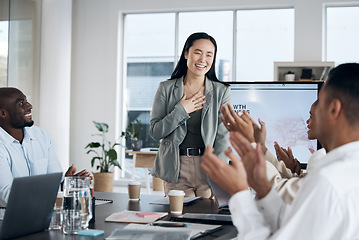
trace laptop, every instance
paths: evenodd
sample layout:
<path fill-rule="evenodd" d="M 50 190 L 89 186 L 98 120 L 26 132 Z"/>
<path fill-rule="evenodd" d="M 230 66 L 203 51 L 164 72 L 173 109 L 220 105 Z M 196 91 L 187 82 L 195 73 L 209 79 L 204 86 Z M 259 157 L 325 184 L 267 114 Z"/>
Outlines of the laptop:
<path fill-rule="evenodd" d="M 230 197 L 231 197 L 229 193 L 227 192 L 214 182 L 209 179 L 210 185 L 210 187 L 214 196 L 217 206 L 219 209 L 228 210 L 228 205 Z"/>
<path fill-rule="evenodd" d="M 49 226 L 53 211 L 62 176 L 62 172 L 51 174 L 14 178 L 11 189 L 3 220 L 0 223 L 0 239 L 7 239 L 14 238 L 46 230 Z"/>
<path fill-rule="evenodd" d="M 210 224 L 233 225 L 231 215 L 227 215 L 230 213 L 228 207 L 228 203 L 231 196 L 227 192 L 214 182 L 209 179 L 210 187 L 212 190 L 216 204 L 219 209 L 219 214 L 210 214 L 204 213 L 206 214 L 196 213 L 186 213 L 180 216 L 171 216 L 170 220 L 173 221 L 186 222 L 190 222 L 206 224 Z"/>

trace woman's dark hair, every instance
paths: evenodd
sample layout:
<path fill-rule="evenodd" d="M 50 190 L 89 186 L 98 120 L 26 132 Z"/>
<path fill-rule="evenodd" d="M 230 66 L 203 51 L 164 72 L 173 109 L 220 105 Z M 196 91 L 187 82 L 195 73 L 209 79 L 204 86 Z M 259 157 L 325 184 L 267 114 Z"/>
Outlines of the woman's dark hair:
<path fill-rule="evenodd" d="M 186 41 L 179 60 L 170 78 L 170 80 L 175 79 L 186 76 L 187 72 L 187 59 L 185 59 L 185 53 L 189 51 L 189 49 L 193 44 L 196 40 L 202 39 L 206 39 L 211 41 L 213 44 L 215 48 L 214 52 L 214 56 L 212 65 L 210 69 L 206 74 L 206 77 L 211 80 L 220 82 L 217 77 L 215 71 L 215 66 L 217 50 L 217 45 L 215 39 L 211 36 L 206 33 L 202 32 L 199 32 L 191 34 Z"/>

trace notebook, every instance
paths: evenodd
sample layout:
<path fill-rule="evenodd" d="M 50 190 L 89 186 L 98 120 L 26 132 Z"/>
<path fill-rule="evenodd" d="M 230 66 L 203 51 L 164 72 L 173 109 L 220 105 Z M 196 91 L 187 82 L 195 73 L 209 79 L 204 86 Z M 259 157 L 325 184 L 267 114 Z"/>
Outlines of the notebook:
<path fill-rule="evenodd" d="M 198 223 L 205 224 L 228 225 L 233 225 L 231 215 L 222 214 L 218 214 L 198 213 L 186 213 L 183 215 L 175 216 L 175 215 L 170 218 L 171 221 L 182 222 Z"/>
<path fill-rule="evenodd" d="M 62 173 L 54 173 L 43 175 L 31 176 L 19 178 L 14 178 L 11 189 L 3 221 L 0 221 L 0 239 L 9 239 L 47 230 L 51 220 L 53 210 L 62 176 Z"/>
<path fill-rule="evenodd" d="M 168 212 L 154 212 L 152 216 L 146 217 L 142 217 L 137 214 L 142 212 L 125 210 L 120 212 L 114 213 L 109 216 L 105 219 L 106 222 L 110 222 L 129 223 L 151 223 L 168 215 Z"/>

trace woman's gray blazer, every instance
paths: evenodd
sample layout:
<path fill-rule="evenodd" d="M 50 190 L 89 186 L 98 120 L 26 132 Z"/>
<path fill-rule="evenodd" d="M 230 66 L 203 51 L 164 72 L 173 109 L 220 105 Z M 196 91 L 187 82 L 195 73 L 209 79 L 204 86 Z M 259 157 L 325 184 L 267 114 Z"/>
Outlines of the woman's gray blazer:
<path fill-rule="evenodd" d="M 185 137 L 187 132 L 187 121 L 190 117 L 185 110 L 180 101 L 183 96 L 184 89 L 183 78 L 168 80 L 160 83 L 157 91 L 155 97 L 152 110 L 150 124 L 150 134 L 153 139 L 157 140 L 161 140 L 159 149 L 152 172 L 152 175 L 156 176 L 168 182 L 177 183 L 180 169 L 179 146 Z M 206 101 L 203 105 L 201 123 L 201 131 L 204 144 L 214 147 L 216 155 L 223 159 L 227 159 L 223 152 L 229 145 L 229 133 L 220 119 L 220 107 L 224 104 L 231 102 L 230 87 L 223 84 L 206 79 L 205 82 L 205 91 Z"/>

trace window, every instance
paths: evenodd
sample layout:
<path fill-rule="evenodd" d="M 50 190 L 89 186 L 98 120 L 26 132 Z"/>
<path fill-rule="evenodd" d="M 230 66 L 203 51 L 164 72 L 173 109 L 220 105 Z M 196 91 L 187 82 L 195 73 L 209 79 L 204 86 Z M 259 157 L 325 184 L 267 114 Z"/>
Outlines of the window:
<path fill-rule="evenodd" d="M 160 82 L 169 78 L 174 68 L 175 28 L 175 13 L 163 13 L 161 14 L 131 14 L 126 16 L 125 50 L 126 54 L 127 74 L 126 85 L 124 95 L 125 104 L 127 109 L 127 118 L 128 123 L 137 119 L 141 121 L 143 125 L 141 136 L 143 143 L 143 147 L 155 147 L 159 144 L 150 137 L 149 132 L 150 113 L 156 91 Z M 127 164 L 121 164 L 125 166 L 125 177 L 129 177 L 130 171 Z M 131 144 L 127 141 L 127 148 Z"/>
<path fill-rule="evenodd" d="M 39 99 L 38 95 L 39 89 L 40 69 L 40 65 L 41 9 L 41 0 L 23 1 L 7 1 L 0 0 L 1 11 L 0 18 L 1 18 L 0 25 L 0 82 L 1 86 L 10 86 L 19 88 L 26 94 L 29 101 L 35 106 L 39 106 Z M 33 112 L 33 118 L 38 120 L 38 111 L 36 108 Z"/>
<path fill-rule="evenodd" d="M 0 85 L 1 87 L 6 86 L 7 86 L 7 68 L 8 60 L 7 62 L 8 56 L 8 21 L 0 21 Z"/>
<path fill-rule="evenodd" d="M 240 81 L 253 80 L 273 80 L 274 70 L 273 63 L 276 61 L 294 61 L 294 9 L 272 9 L 270 10 L 241 10 L 237 12 L 237 55 L 236 60 L 237 72 L 237 76 L 236 80 Z"/>
<path fill-rule="evenodd" d="M 327 15 L 326 38 L 327 42 L 326 47 L 327 47 L 326 52 L 326 61 L 334 61 L 338 64 L 346 62 L 359 62 L 359 44 L 358 46 L 359 38 L 359 7 L 327 7 Z"/>
<path fill-rule="evenodd" d="M 169 78 L 172 73 L 174 62 L 175 13 L 166 13 L 164 14 L 135 14 L 127 15 L 126 20 L 126 43 L 125 47 L 126 51 L 127 70 L 126 93 L 126 105 L 128 113 L 128 123 L 136 119 L 140 120 L 143 124 L 142 140 L 144 141 L 144 147 L 150 147 L 158 145 L 149 135 L 149 131 L 150 111 L 152 107 L 154 96 L 160 82 Z"/>

